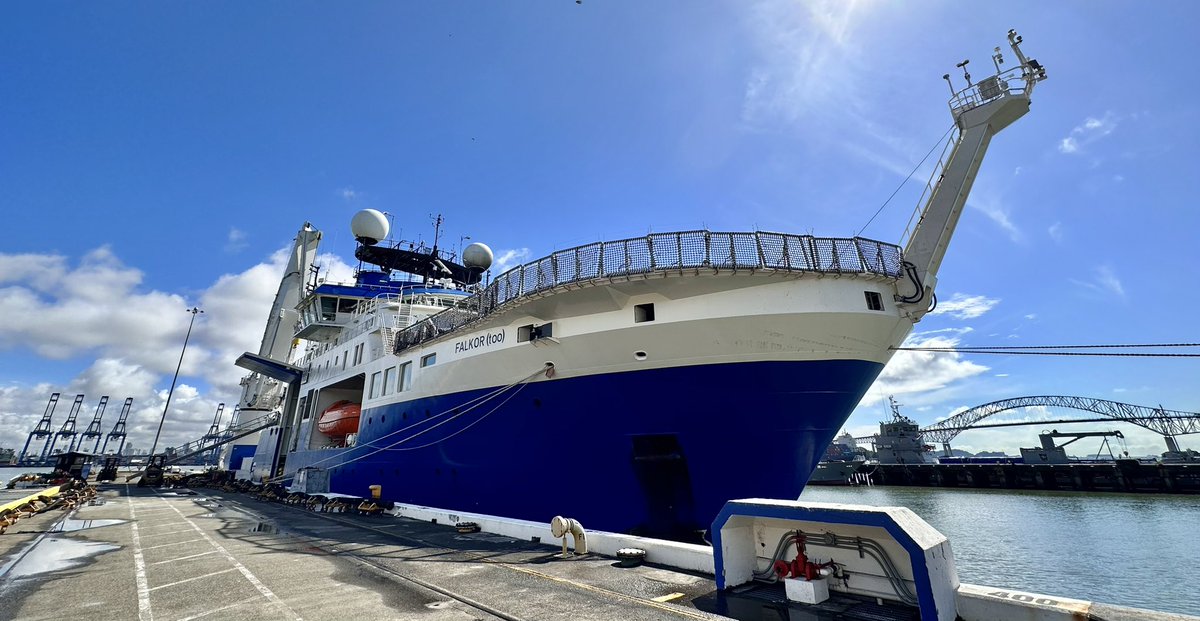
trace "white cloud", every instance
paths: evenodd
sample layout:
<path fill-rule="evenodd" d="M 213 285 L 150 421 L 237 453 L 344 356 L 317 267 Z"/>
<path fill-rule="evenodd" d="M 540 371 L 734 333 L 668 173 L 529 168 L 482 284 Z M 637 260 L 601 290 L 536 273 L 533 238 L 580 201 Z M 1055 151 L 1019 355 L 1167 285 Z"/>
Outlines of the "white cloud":
<path fill-rule="evenodd" d="M 1034 320 L 1038 317 L 1036 313 L 1030 313 L 1025 315 L 1024 314 L 1024 318 L 1028 320 Z"/>
<path fill-rule="evenodd" d="M 815 0 L 804 4 L 775 0 L 758 3 L 752 7 L 749 25 L 759 46 L 757 63 L 747 79 L 743 99 L 742 119 L 753 126 L 774 118 L 794 122 L 815 114 L 824 114 L 826 105 L 835 99 L 851 103 L 857 89 L 850 83 L 855 72 L 845 70 L 847 63 L 853 60 L 856 49 L 848 44 L 855 22 L 857 1 Z"/>
<path fill-rule="evenodd" d="M 946 314 L 957 319 L 970 319 L 979 317 L 988 312 L 998 304 L 1001 300 L 979 295 L 968 295 L 960 293 L 954 293 L 948 300 L 939 301 L 936 309 L 930 314 Z"/>
<path fill-rule="evenodd" d="M 1079 125 L 1073 128 L 1070 133 L 1059 142 L 1058 149 L 1062 154 L 1075 154 L 1085 150 L 1084 148 L 1112 134 L 1118 124 L 1118 119 L 1112 111 L 1107 111 L 1102 118 L 1088 117 Z"/>
<path fill-rule="evenodd" d="M 1061 242 L 1063 238 L 1062 230 L 1062 226 L 1061 222 L 1056 222 L 1046 229 L 1048 234 L 1055 242 Z"/>
<path fill-rule="evenodd" d="M 858 407 L 868 406 L 886 399 L 887 395 L 920 395 L 927 400 L 935 400 L 939 397 L 934 393 L 954 384 L 986 372 L 990 368 L 966 359 L 958 352 L 897 351 L 860 403 Z M 959 338 L 938 335 L 932 336 L 928 333 L 913 333 L 903 344 L 907 347 L 951 348 L 959 345 Z"/>
<path fill-rule="evenodd" d="M 1021 231 L 1012 221 L 1009 214 L 1009 209 L 1005 206 L 994 196 L 985 196 L 976 190 L 968 200 L 967 206 L 980 211 L 1002 229 L 1007 232 L 1010 239 L 1014 242 L 1020 242 L 1023 238 Z"/>
<path fill-rule="evenodd" d="M 94 358 L 94 362 L 65 385 L 10 385 L 0 388 L 0 445 L 20 449 L 29 430 L 41 415 L 51 392 L 61 392 L 68 407 L 75 394 L 84 394 L 91 410 L 102 394 L 111 396 L 104 423 L 107 434 L 126 396 L 135 398 L 129 424 L 130 439 L 147 449 L 159 419 L 191 315 L 184 311 L 194 304 L 206 312 L 196 318 L 163 434 L 166 446 L 190 440 L 205 432 L 219 401 L 235 404 L 240 394 L 239 379 L 246 373 L 232 363 L 244 351 L 257 351 L 271 304 L 287 261 L 289 245 L 266 260 L 239 273 L 223 275 L 191 301 L 177 294 L 141 289 L 142 271 L 123 264 L 106 246 L 90 251 L 75 265 L 64 255 L 0 255 L 0 317 L 0 353 L 24 348 L 44 359 Z M 332 256 L 320 255 L 324 274 L 343 281 L 353 276 L 353 268 Z M 66 411 L 61 403 L 55 415 L 56 426 L 62 423 Z"/>
<path fill-rule="evenodd" d="M 1101 265 L 1094 268 L 1094 276 L 1092 280 L 1086 281 L 1075 279 L 1070 279 L 1071 282 L 1094 292 L 1109 295 L 1125 298 L 1125 291 L 1121 281 L 1112 267 L 1107 265 Z"/>
<path fill-rule="evenodd" d="M 344 201 L 352 201 L 360 197 L 361 193 L 349 187 L 338 189 L 338 193 Z"/>
<path fill-rule="evenodd" d="M 511 268 L 523 263 L 531 258 L 531 252 L 529 248 L 521 248 L 517 249 L 510 249 L 501 251 L 497 256 L 491 270 L 495 274 L 501 274 Z"/>
<path fill-rule="evenodd" d="M 243 231 L 234 227 L 231 227 L 228 234 L 226 243 L 224 247 L 225 252 L 230 253 L 235 253 L 241 251 L 248 245 L 246 233 Z"/>

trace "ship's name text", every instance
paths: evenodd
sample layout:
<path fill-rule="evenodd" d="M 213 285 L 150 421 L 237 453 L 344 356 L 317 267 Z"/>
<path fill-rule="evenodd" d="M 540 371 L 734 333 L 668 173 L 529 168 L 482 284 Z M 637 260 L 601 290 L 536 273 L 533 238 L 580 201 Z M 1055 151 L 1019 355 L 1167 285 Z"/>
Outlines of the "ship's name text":
<path fill-rule="evenodd" d="M 500 331 L 495 333 L 489 333 L 481 335 L 468 339 L 460 341 L 455 344 L 455 352 L 458 353 L 466 352 L 475 349 L 500 344 L 504 342 L 504 331 Z"/>

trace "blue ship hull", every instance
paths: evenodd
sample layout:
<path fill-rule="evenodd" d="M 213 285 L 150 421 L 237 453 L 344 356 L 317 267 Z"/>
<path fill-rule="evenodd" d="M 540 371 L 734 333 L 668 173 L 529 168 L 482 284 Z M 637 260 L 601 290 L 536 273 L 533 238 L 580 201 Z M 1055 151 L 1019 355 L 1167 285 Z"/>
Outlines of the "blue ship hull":
<path fill-rule="evenodd" d="M 285 467 L 288 474 L 307 466 L 330 470 L 330 492 L 368 496 L 368 485 L 381 485 L 384 500 L 540 521 L 559 515 L 577 518 L 590 529 L 688 539 L 707 528 L 727 499 L 748 497 L 797 498 L 830 441 L 882 369 L 882 364 L 856 360 L 738 363 L 680 367 L 537 381 L 510 389 L 477 408 L 433 430 L 429 427 L 453 415 L 437 416 L 497 390 L 475 390 L 363 410 L 357 447 L 290 452 Z"/>

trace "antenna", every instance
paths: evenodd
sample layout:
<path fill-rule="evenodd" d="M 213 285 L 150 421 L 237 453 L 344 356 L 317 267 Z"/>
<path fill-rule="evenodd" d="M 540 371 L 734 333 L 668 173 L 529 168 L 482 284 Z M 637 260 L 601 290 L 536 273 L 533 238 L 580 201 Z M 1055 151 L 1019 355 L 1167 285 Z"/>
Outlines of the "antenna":
<path fill-rule="evenodd" d="M 996 46 L 993 53 L 992 58 L 998 75 L 1002 71 L 1000 65 L 1002 65 L 1004 62 L 1000 47 Z"/>
<path fill-rule="evenodd" d="M 947 73 L 942 76 L 944 80 L 948 83 L 951 93 L 952 97 L 956 95 L 956 92 L 954 88 L 949 74 Z"/>
<path fill-rule="evenodd" d="M 969 87 L 973 85 L 971 79 L 970 75 L 966 68 L 969 63 L 969 59 L 966 59 L 956 65 L 957 68 L 962 68 L 964 75 L 964 77 Z"/>

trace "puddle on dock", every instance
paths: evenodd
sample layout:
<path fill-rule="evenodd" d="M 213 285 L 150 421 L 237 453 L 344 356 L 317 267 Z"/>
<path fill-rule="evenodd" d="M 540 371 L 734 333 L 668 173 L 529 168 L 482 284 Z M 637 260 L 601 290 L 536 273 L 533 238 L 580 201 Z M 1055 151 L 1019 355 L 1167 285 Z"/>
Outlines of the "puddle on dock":
<path fill-rule="evenodd" d="M 118 519 L 65 519 L 54 525 L 48 532 L 58 533 L 61 532 L 71 532 L 126 523 L 128 520 Z"/>
<path fill-rule="evenodd" d="M 101 554 L 119 549 L 118 545 L 77 540 L 68 538 L 59 538 L 51 537 L 42 541 L 35 546 L 11 568 L 5 577 L 15 579 L 76 567 Z"/>

